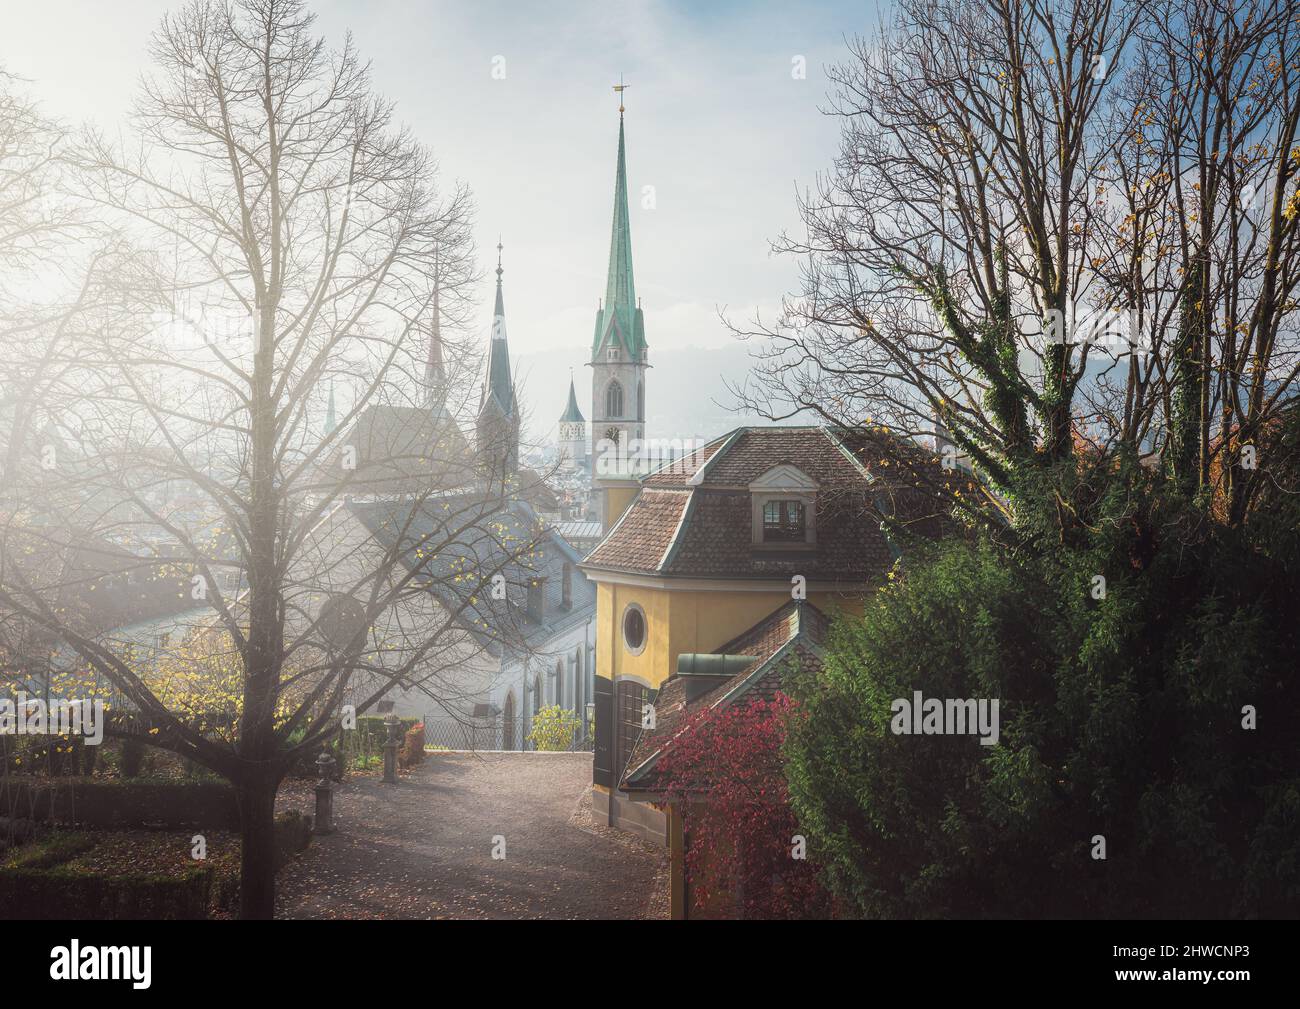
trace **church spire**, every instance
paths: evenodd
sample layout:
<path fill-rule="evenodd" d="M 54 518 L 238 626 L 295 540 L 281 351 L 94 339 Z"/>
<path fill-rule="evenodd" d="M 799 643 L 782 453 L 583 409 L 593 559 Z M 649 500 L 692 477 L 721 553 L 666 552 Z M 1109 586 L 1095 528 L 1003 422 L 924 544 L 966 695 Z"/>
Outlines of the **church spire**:
<path fill-rule="evenodd" d="M 560 419 L 560 423 L 585 423 L 585 419 L 578 405 L 576 395 L 572 373 L 571 370 L 570 379 L 570 386 L 567 405 L 563 414 Z"/>
<path fill-rule="evenodd" d="M 491 485 L 502 485 L 506 478 L 517 471 L 518 459 L 519 419 L 512 380 L 504 314 L 501 256 L 502 246 L 499 240 L 496 295 L 486 374 L 481 403 L 476 423 L 479 466 Z"/>
<path fill-rule="evenodd" d="M 598 313 L 593 345 L 593 360 L 600 354 L 602 346 L 617 346 L 634 360 L 639 359 L 645 346 L 642 316 L 636 300 L 631 247 L 625 141 L 623 92 L 628 86 L 621 83 L 613 87 L 620 97 L 620 115 L 612 228 L 605 298 Z"/>
<path fill-rule="evenodd" d="M 493 398 L 504 414 L 511 417 L 514 413 L 515 403 L 504 314 L 501 255 L 503 247 L 499 239 L 497 248 L 498 254 L 496 293 L 484 401 Z"/>

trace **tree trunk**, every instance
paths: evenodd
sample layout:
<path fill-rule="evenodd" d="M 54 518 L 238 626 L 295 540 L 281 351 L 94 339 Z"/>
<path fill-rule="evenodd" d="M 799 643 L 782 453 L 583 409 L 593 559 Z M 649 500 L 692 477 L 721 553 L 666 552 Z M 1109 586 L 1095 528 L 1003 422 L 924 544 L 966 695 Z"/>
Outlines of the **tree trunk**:
<path fill-rule="evenodd" d="M 268 920 L 273 918 L 276 859 L 274 828 L 274 804 L 277 787 L 273 781 L 258 778 L 236 786 L 241 819 L 240 920 Z"/>

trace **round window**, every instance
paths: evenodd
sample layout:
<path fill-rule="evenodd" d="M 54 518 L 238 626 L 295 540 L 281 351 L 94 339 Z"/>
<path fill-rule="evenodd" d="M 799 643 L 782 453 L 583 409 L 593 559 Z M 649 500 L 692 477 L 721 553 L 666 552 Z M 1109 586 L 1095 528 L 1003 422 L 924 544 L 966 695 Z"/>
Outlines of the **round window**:
<path fill-rule="evenodd" d="M 645 649 L 647 628 L 645 613 L 638 604 L 629 604 L 625 610 L 623 618 L 623 635 L 626 648 L 633 654 L 639 654 Z"/>

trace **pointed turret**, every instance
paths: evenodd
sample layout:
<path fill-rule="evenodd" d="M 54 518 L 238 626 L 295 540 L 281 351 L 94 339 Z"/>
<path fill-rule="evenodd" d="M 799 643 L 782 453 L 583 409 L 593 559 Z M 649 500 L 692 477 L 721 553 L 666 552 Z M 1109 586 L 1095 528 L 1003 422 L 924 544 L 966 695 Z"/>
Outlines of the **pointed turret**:
<path fill-rule="evenodd" d="M 495 306 L 493 319 L 486 380 L 484 386 L 482 407 L 486 407 L 488 399 L 493 399 L 504 415 L 513 416 L 515 409 L 515 400 L 510 365 L 509 352 L 504 314 L 501 256 L 502 246 L 499 242 Z"/>
<path fill-rule="evenodd" d="M 518 440 L 519 422 L 511 372 L 504 314 L 501 255 L 503 247 L 499 241 L 496 295 L 487 367 L 477 422 L 478 452 L 480 463 L 493 481 L 516 471 L 518 462 Z"/>
<path fill-rule="evenodd" d="M 567 407 L 566 408 L 560 419 L 560 423 L 578 423 L 585 424 L 585 419 L 578 405 L 576 398 L 576 392 L 571 372 Z"/>

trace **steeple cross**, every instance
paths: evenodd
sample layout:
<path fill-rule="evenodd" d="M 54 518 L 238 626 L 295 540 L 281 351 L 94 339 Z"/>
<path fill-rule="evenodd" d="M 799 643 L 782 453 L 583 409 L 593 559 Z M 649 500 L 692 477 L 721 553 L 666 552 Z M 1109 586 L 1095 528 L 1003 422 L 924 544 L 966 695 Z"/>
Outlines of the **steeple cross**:
<path fill-rule="evenodd" d="M 619 109 L 620 115 L 622 115 L 624 111 L 623 98 L 622 92 L 630 85 L 623 84 L 623 75 L 620 73 L 620 83 L 613 86 L 613 90 L 618 93 L 620 102 Z"/>

